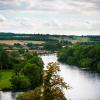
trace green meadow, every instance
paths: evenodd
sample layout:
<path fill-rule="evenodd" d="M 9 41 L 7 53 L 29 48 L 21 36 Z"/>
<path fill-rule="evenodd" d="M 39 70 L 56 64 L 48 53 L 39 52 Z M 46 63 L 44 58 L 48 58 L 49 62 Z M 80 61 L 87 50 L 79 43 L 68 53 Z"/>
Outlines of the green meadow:
<path fill-rule="evenodd" d="M 0 71 L 0 90 L 4 90 L 12 88 L 11 87 L 11 85 L 10 80 L 13 73 L 13 71 L 9 70 L 5 71 Z"/>

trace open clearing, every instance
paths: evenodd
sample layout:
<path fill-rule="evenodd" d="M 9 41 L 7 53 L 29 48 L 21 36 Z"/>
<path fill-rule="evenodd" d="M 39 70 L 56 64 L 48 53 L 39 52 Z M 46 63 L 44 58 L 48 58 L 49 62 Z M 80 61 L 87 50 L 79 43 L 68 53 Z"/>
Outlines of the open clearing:
<path fill-rule="evenodd" d="M 17 43 L 21 44 L 22 45 L 29 43 L 38 44 L 42 44 L 46 42 L 42 41 L 27 41 L 15 40 L 0 40 L 0 44 L 4 44 L 13 45 Z"/>
<path fill-rule="evenodd" d="M 13 73 L 13 71 L 8 70 L 6 71 L 0 71 L 0 76 L 1 74 L 0 79 L 0 90 L 8 88 L 11 88 L 11 85 L 10 80 Z"/>

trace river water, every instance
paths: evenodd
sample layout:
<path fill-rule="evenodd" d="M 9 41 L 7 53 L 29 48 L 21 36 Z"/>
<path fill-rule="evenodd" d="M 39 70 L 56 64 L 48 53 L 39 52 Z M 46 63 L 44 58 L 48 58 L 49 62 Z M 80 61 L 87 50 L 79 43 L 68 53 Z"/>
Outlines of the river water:
<path fill-rule="evenodd" d="M 66 82 L 70 85 L 71 89 L 67 90 L 64 90 L 65 95 L 68 99 L 69 100 L 100 100 L 100 74 L 95 73 L 88 71 L 83 70 L 78 68 L 78 67 L 68 65 L 59 63 L 60 65 L 61 72 L 60 73 L 61 77 L 63 77 L 65 81 Z M 48 55 L 42 55 L 41 57 L 43 60 L 45 67 L 46 67 L 49 62 L 57 62 L 57 59 L 56 54 L 52 54 Z M 17 94 L 18 93 L 4 92 L 0 92 L 0 100 L 15 100 L 15 98 Z"/>

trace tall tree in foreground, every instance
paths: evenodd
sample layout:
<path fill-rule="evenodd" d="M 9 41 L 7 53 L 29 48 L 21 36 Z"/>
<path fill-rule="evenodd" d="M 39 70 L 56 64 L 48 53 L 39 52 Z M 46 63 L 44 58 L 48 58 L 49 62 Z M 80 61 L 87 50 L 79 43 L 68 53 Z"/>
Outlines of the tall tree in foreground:
<path fill-rule="evenodd" d="M 17 98 L 17 100 L 66 100 L 66 98 L 62 90 L 65 88 L 68 89 L 69 87 L 59 75 L 60 68 L 58 64 L 56 63 L 49 63 L 47 67 L 47 70 L 44 71 L 43 83 L 42 86 L 38 87 L 32 91 L 30 91 L 26 93 L 20 94 Z"/>

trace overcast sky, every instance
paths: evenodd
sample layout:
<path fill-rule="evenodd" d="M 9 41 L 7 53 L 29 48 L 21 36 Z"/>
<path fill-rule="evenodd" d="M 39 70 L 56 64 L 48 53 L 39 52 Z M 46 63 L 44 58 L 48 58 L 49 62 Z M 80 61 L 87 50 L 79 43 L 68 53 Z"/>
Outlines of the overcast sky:
<path fill-rule="evenodd" d="M 0 31 L 3 32 L 8 32 L 27 33 L 47 33 L 56 34 L 60 34 L 71 35 L 69 34 L 84 35 L 91 34 L 91 35 L 95 34 L 99 35 L 100 29 L 100 0 L 0 0 Z"/>

